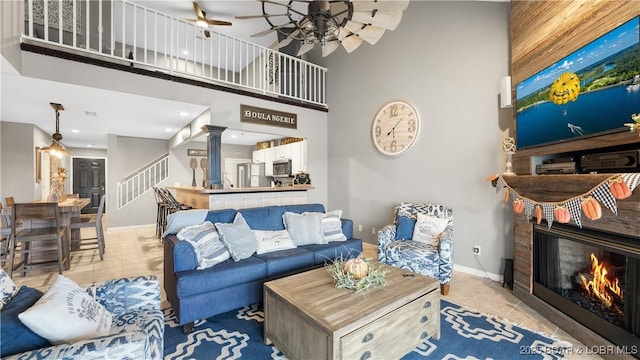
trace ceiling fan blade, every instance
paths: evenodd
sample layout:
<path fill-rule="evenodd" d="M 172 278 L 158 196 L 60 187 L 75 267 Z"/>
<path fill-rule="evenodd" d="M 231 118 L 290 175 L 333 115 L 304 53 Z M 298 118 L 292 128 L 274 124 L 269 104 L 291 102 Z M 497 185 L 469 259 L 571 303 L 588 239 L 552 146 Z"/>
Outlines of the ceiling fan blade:
<path fill-rule="evenodd" d="M 292 41 L 298 39 L 296 38 L 300 33 L 300 28 L 296 28 L 295 30 L 290 32 L 284 40 L 280 42 L 277 46 L 277 48 L 281 48 L 287 46 Z"/>
<path fill-rule="evenodd" d="M 300 56 L 305 54 L 311 50 L 315 47 L 315 44 L 311 43 L 306 43 L 302 44 L 297 54 L 297 56 Z"/>
<path fill-rule="evenodd" d="M 389 30 L 395 30 L 395 29 L 401 21 L 403 12 L 401 11 L 388 11 L 384 12 L 380 11 L 376 12 L 374 16 L 369 12 L 357 12 L 353 12 L 352 20 L 371 25 L 383 28 Z"/>
<path fill-rule="evenodd" d="M 191 22 L 196 22 L 199 20 L 197 19 L 191 19 L 183 18 L 180 20 Z"/>
<path fill-rule="evenodd" d="M 274 31 L 287 27 L 291 25 L 290 23 L 286 24 L 273 27 L 264 31 L 251 35 L 251 37 L 258 37 L 266 35 Z"/>
<path fill-rule="evenodd" d="M 322 56 L 325 57 L 329 55 L 333 52 L 338 48 L 340 47 L 340 42 L 336 40 L 335 41 L 331 41 L 326 43 L 322 48 Z"/>
<path fill-rule="evenodd" d="M 350 53 L 356 49 L 361 45 L 363 41 L 360 37 L 356 35 L 352 35 L 347 37 L 342 40 L 341 39 L 341 43 L 347 52 Z"/>
<path fill-rule="evenodd" d="M 359 11 L 363 12 L 376 10 L 379 11 L 404 11 L 408 6 L 410 0 L 359 0 L 352 2 L 354 11 Z"/>
<path fill-rule="evenodd" d="M 376 43 L 383 36 L 385 29 L 379 27 L 368 25 L 353 21 L 350 21 L 343 27 L 347 30 L 359 36 L 370 44 L 372 45 Z"/>
<path fill-rule="evenodd" d="M 232 24 L 231 22 L 225 21 L 220 20 L 206 19 L 206 21 L 209 25 L 222 26 L 231 26 Z"/>
<path fill-rule="evenodd" d="M 193 1 L 194 13 L 195 11 L 196 16 L 200 19 L 205 17 L 205 16 L 202 11 L 199 5 L 196 1 Z"/>
<path fill-rule="evenodd" d="M 239 16 L 235 16 L 236 19 L 246 19 L 263 18 L 272 17 L 283 16 L 287 16 L 287 14 L 263 14 L 261 15 L 255 15 Z"/>

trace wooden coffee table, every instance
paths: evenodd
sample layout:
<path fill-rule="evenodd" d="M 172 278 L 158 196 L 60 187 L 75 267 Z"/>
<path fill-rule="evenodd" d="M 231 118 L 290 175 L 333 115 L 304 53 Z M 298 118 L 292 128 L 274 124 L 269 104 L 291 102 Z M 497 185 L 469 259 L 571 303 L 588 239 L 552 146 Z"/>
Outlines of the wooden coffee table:
<path fill-rule="evenodd" d="M 430 337 L 440 339 L 440 301 L 439 282 L 421 275 L 386 265 L 380 266 L 391 271 L 386 276 L 388 286 L 375 288 L 359 293 L 346 289 L 336 288 L 332 277 L 322 268 L 267 282 L 264 286 L 264 344 L 273 344 L 290 359 L 339 359 L 400 358 Z"/>

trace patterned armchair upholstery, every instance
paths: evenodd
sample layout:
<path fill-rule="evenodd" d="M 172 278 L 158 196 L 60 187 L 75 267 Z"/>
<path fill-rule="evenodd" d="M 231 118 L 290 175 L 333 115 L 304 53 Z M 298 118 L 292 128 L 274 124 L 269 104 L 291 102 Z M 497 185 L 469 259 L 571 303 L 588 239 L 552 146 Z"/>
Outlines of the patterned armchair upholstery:
<path fill-rule="evenodd" d="M 446 296 L 449 292 L 453 263 L 453 211 L 445 206 L 436 204 L 414 203 L 404 202 L 394 208 L 394 224 L 383 227 L 378 233 L 378 261 L 400 268 L 406 269 L 439 280 L 441 284 L 441 293 Z M 416 219 L 418 213 L 425 214 L 449 220 L 445 230 L 441 233 L 437 248 L 432 245 L 407 239 L 396 239 L 396 234 L 399 216 L 405 216 L 412 219 Z"/>
<path fill-rule="evenodd" d="M 104 306 L 113 316 L 111 330 L 109 335 L 70 344 L 65 344 L 43 348 L 6 357 L 5 359 L 162 359 L 164 344 L 164 320 L 163 313 L 160 308 L 160 289 L 158 276 L 152 275 L 112 280 L 89 287 L 95 295 L 96 300 Z"/>

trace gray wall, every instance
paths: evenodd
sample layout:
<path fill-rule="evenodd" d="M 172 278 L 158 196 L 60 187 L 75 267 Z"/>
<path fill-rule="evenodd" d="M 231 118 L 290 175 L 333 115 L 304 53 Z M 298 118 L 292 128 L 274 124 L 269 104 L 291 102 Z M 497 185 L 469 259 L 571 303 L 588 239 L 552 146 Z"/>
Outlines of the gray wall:
<path fill-rule="evenodd" d="M 355 235 L 375 244 L 377 236 L 372 234 L 372 227 L 377 230 L 391 222 L 394 205 L 404 201 L 441 203 L 454 209 L 455 264 L 473 272 L 481 269 L 471 252 L 474 245 L 482 246 L 481 263 L 489 273 L 501 274 L 503 258 L 512 257 L 513 246 L 509 219 L 501 198 L 485 179 L 503 169 L 502 139 L 505 135 L 499 125 L 498 86 L 500 79 L 509 72 L 509 3 L 481 2 L 428 2 L 412 1 L 396 31 L 387 31 L 376 45 L 363 44 L 349 55 L 342 48 L 321 60 L 328 68 L 329 138 L 328 142 L 329 170 L 329 209 L 343 209 L 345 216 L 353 219 Z M 371 121 L 382 105 L 393 99 L 405 99 L 417 108 L 423 124 L 416 146 L 400 158 L 385 158 L 375 151 L 371 139 Z M 361 223 L 364 232 L 357 232 Z"/>
<path fill-rule="evenodd" d="M 168 152 L 168 141 L 154 139 L 108 135 L 107 174 L 107 210 L 109 214 L 108 221 L 109 227 L 119 227 L 150 224 L 156 224 L 156 203 L 153 192 L 149 191 L 137 200 L 117 211 L 117 194 L 116 185 L 126 176 L 146 164 L 156 159 L 161 155 Z M 172 165 L 170 161 L 169 168 Z"/>
<path fill-rule="evenodd" d="M 35 146 L 33 141 L 34 135 L 34 125 L 28 124 L 9 122 L 0 122 L 1 129 L 2 147 L 0 154 L 2 171 L 2 186 L 0 194 L 1 198 L 4 204 L 4 198 L 8 196 L 13 196 L 16 202 L 34 201 L 35 177 Z"/>

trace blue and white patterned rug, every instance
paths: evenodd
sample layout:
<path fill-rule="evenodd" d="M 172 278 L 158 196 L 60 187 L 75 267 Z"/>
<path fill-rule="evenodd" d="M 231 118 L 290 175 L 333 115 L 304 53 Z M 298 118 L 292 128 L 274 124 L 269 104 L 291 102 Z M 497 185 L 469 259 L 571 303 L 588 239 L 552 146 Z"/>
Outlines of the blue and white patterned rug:
<path fill-rule="evenodd" d="M 572 344 L 555 340 L 540 334 L 441 299 L 441 340 L 429 339 L 411 352 L 403 356 L 402 360 L 409 360 L 429 358 L 434 359 L 513 359 L 521 356 L 530 359 L 560 359 Z M 218 315 L 196 324 L 194 331 L 186 337 L 182 332 L 182 327 L 178 326 L 173 310 L 165 309 L 165 328 L 164 351 L 165 359 L 287 359 L 275 346 L 263 345 L 263 310 L 256 304 L 241 309 Z"/>

